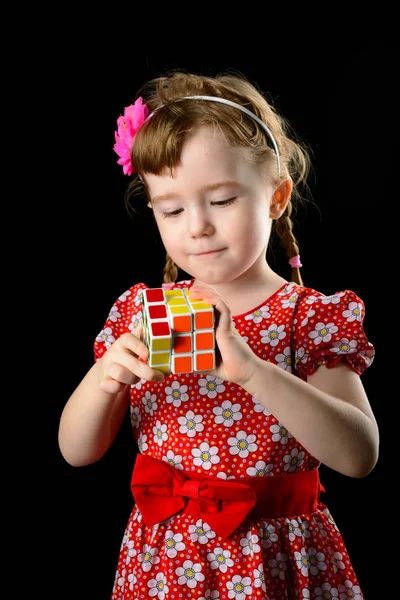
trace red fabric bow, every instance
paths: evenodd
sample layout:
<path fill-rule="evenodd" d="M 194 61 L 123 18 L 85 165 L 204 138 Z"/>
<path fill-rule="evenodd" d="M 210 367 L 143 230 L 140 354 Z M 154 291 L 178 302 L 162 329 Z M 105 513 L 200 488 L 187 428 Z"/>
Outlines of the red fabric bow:
<path fill-rule="evenodd" d="M 209 476 L 210 481 L 191 479 L 167 463 L 146 455 L 139 454 L 136 459 L 134 470 L 132 476 L 131 488 L 136 504 L 142 515 L 144 523 L 150 527 L 184 510 L 185 512 L 206 522 L 221 538 L 228 538 L 246 518 L 249 513 L 256 504 L 257 498 L 253 489 L 248 484 L 242 484 L 231 481 L 225 481 Z"/>

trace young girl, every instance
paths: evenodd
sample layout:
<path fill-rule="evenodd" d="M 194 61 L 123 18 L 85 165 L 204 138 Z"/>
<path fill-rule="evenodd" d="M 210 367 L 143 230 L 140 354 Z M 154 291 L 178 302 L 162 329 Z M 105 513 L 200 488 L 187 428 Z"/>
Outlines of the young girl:
<path fill-rule="evenodd" d="M 257 89 L 241 76 L 205 77 L 191 74 L 176 73 L 151 81 L 119 119 L 114 147 L 125 174 L 132 176 L 127 196 L 144 191 L 167 253 L 163 286 L 189 290 L 192 298 L 202 298 L 215 307 L 218 360 L 214 371 L 164 376 L 147 365 L 148 352 L 142 338 L 140 293 L 149 286 L 139 281 L 117 298 L 94 344 L 95 363 L 69 399 L 60 420 L 59 441 L 62 454 L 72 466 L 88 465 L 100 459 L 111 445 L 128 409 L 139 451 L 132 476 L 133 509 L 123 538 L 112 595 L 112 600 L 152 598 L 217 600 L 360 599 L 364 598 L 341 535 L 326 505 L 320 500 L 321 486 L 318 467 L 321 463 L 349 477 L 366 477 L 378 460 L 379 430 L 359 376 L 374 359 L 374 349 L 363 331 L 364 303 L 351 289 L 328 295 L 304 286 L 299 271 L 301 265 L 297 243 L 292 232 L 291 211 L 299 183 L 305 179 L 308 167 L 307 153 L 289 136 L 289 127 Z M 290 283 L 273 271 L 265 260 L 272 224 L 286 249 L 293 269 Z M 176 282 L 178 266 L 192 278 Z"/>

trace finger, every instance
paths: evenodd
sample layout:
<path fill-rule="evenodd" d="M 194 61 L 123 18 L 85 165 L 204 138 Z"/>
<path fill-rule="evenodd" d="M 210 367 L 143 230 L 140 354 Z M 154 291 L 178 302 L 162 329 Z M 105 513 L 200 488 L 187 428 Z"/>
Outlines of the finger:
<path fill-rule="evenodd" d="M 213 288 L 205 286 L 196 285 L 195 287 L 189 288 L 189 294 L 193 293 L 195 294 L 199 293 L 200 294 L 218 296 L 220 297 L 227 302 L 226 298 L 221 294 L 218 292 Z"/>
<path fill-rule="evenodd" d="M 133 334 L 140 339 L 141 338 L 142 330 L 142 322 L 140 319 L 139 322 L 137 326 L 132 330 L 132 334 Z"/>
<path fill-rule="evenodd" d="M 228 304 L 224 298 L 218 294 L 214 293 L 215 292 L 205 290 L 201 295 L 204 301 L 214 306 L 218 313 L 217 315 L 218 327 L 221 331 L 227 331 L 227 332 L 232 330 L 232 318 L 231 311 Z"/>
<path fill-rule="evenodd" d="M 132 385 L 136 383 L 141 378 L 129 369 L 118 363 L 113 362 L 109 365 L 107 370 L 106 377 L 110 378 L 124 385 Z"/>
<path fill-rule="evenodd" d="M 164 376 L 161 371 L 158 371 L 150 367 L 146 362 L 142 362 L 132 354 L 128 352 L 121 352 L 113 357 L 113 362 L 111 362 L 107 370 L 107 375 L 122 382 L 132 384 L 137 382 L 137 380 L 142 378 L 148 381 L 160 381 L 164 379 Z"/>
<path fill-rule="evenodd" d="M 146 346 L 141 338 L 142 334 L 141 323 L 131 333 L 123 334 L 119 339 L 119 344 L 122 349 L 127 350 L 134 355 L 139 355 L 142 359 L 146 360 L 148 356 L 148 351 Z"/>
<path fill-rule="evenodd" d="M 109 377 L 106 377 L 100 384 L 100 389 L 105 392 L 111 394 L 116 394 L 123 391 L 127 386 L 124 384 L 113 379 Z"/>

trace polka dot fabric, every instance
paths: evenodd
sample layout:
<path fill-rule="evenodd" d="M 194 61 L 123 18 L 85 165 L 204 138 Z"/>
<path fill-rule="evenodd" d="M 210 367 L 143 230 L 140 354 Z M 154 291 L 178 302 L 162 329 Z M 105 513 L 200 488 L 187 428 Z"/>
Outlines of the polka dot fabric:
<path fill-rule="evenodd" d="M 364 599 L 343 539 L 327 506 L 321 500 L 315 513 L 268 518 L 242 524 L 229 539 L 223 540 L 203 521 L 181 513 L 151 528 L 146 527 L 137 508 L 132 510 L 121 546 L 111 600 L 167 599 L 176 600 L 288 600 Z M 242 477 L 284 475 L 318 468 L 320 464 L 267 409 L 241 387 L 206 374 L 168 375 L 161 384 L 141 380 L 131 387 L 130 415 L 133 433 L 140 452 L 168 462 L 177 469 L 225 479 L 238 480 Z M 235 326 L 256 355 L 304 379 L 323 363 L 330 369 L 343 360 L 359 375 L 373 362 L 374 350 L 363 331 L 364 303 L 354 292 L 347 290 L 328 296 L 293 283 L 288 283 L 250 312 L 233 316 Z M 99 359 L 120 335 L 134 329 L 142 318 L 139 294 L 149 286 L 138 282 L 116 300 L 102 329 L 94 342 L 95 360 Z M 175 288 L 191 288 L 194 279 L 177 282 Z"/>

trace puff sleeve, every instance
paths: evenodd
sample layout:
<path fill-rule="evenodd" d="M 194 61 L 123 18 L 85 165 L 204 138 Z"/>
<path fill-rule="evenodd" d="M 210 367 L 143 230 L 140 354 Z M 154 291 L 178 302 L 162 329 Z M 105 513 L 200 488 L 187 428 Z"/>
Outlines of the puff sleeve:
<path fill-rule="evenodd" d="M 149 286 L 142 283 L 137 283 L 119 296 L 112 306 L 103 327 L 96 337 L 93 345 L 95 361 L 99 360 L 113 343 L 123 334 L 131 331 L 136 328 L 142 318 L 142 314 L 140 298 L 140 293 Z"/>
<path fill-rule="evenodd" d="M 331 369 L 341 361 L 346 361 L 353 370 L 360 375 L 373 362 L 375 354 L 374 346 L 368 340 L 363 326 L 365 311 L 365 305 L 361 298 L 350 290 L 339 291 L 329 297 L 313 290 L 309 291 L 299 300 L 294 323 L 295 367 L 296 372 L 303 380 L 315 372 L 318 367 L 322 364 Z"/>

